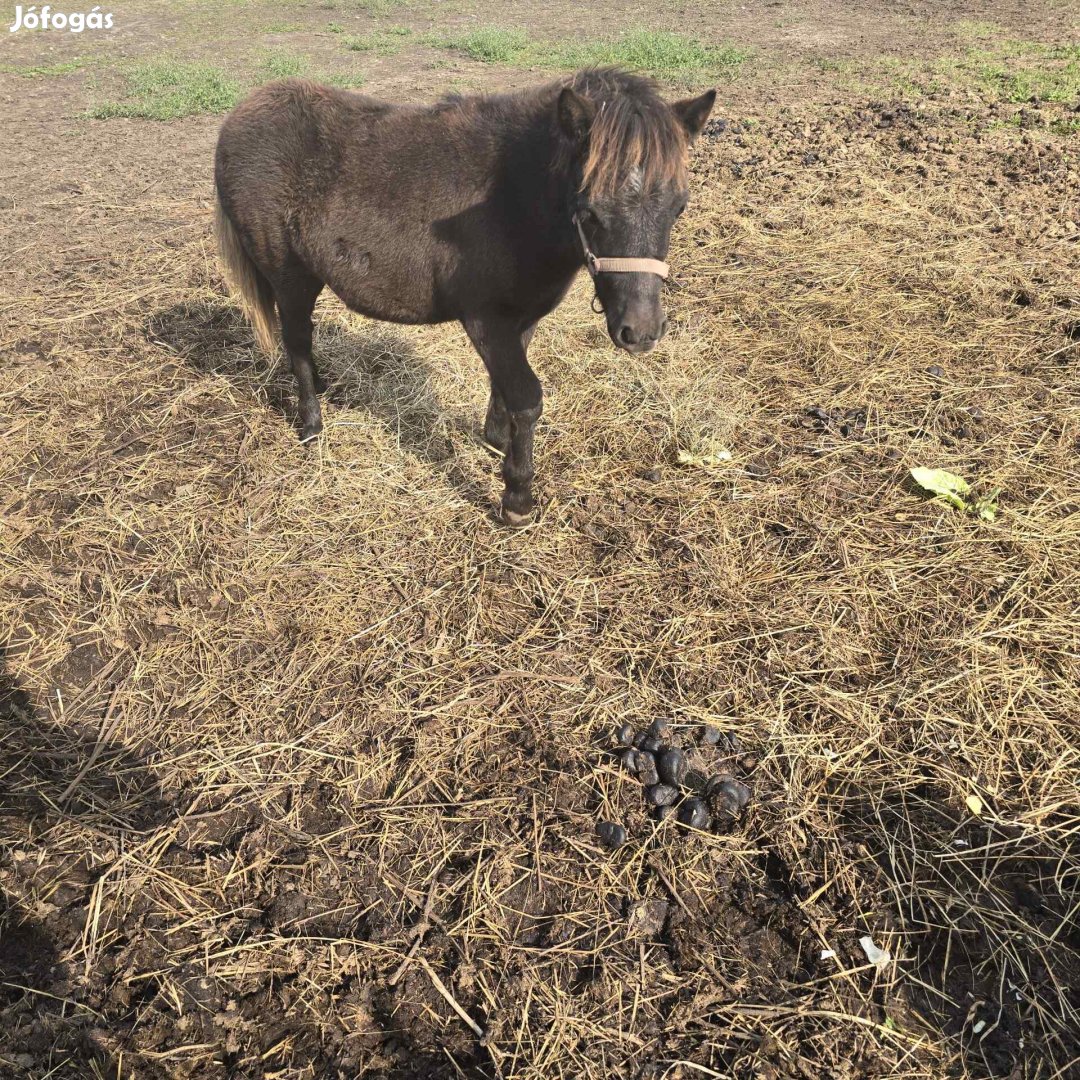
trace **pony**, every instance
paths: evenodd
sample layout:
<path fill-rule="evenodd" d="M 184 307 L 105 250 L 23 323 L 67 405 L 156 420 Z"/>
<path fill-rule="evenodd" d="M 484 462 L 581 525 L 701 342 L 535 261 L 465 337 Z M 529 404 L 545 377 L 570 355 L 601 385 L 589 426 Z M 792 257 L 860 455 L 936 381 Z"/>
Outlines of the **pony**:
<path fill-rule="evenodd" d="M 373 318 L 411 325 L 459 321 L 485 365 L 491 384 L 483 437 L 503 456 L 502 518 L 513 527 L 529 523 L 534 509 L 533 432 L 542 412 L 542 387 L 526 356 L 538 321 L 558 306 L 582 266 L 590 272 L 613 345 L 636 355 L 652 349 L 668 329 L 660 292 L 673 225 L 688 199 L 688 148 L 707 123 L 717 92 L 667 102 L 652 80 L 614 68 L 591 68 L 542 86 L 510 94 L 450 97 L 430 106 L 402 106 L 304 80 L 286 80 L 259 87 L 225 118 L 215 155 L 215 216 L 219 253 L 263 349 L 273 352 L 278 332 L 297 384 L 302 440 L 314 439 L 323 428 L 318 394 L 325 388 L 312 354 L 312 308 L 326 286 L 352 310 Z"/>

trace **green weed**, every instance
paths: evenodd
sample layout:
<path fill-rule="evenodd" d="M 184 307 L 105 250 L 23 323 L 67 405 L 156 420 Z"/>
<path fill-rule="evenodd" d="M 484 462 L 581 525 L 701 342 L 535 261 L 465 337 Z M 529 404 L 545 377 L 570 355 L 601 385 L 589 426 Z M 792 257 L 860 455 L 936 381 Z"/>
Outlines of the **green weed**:
<path fill-rule="evenodd" d="M 566 42 L 556 50 L 557 67 L 578 67 L 610 64 L 646 72 L 663 80 L 674 81 L 705 74 L 732 74 L 749 56 L 750 52 L 730 45 L 712 45 L 676 33 L 636 30 L 614 39 L 580 43 Z"/>
<path fill-rule="evenodd" d="M 302 57 L 284 52 L 278 51 L 269 54 L 263 58 L 258 69 L 260 75 L 267 80 L 281 79 L 300 76 L 306 72 L 307 63 Z"/>
<path fill-rule="evenodd" d="M 406 4 L 409 0 L 347 0 L 346 6 L 364 11 L 373 15 L 385 14 Z"/>
<path fill-rule="evenodd" d="M 566 69 L 600 65 L 614 65 L 649 74 L 666 81 L 686 81 L 692 77 L 720 77 L 731 74 L 750 56 L 749 52 L 730 45 L 713 45 L 676 33 L 635 29 L 615 38 L 581 42 L 570 40 L 539 42 L 531 40 L 524 31 L 494 27 L 481 27 L 462 36 L 432 43 L 462 52 L 473 59 L 489 63 L 516 64 Z"/>
<path fill-rule="evenodd" d="M 365 80 L 361 73 L 337 73 L 326 76 L 322 81 L 331 85 L 345 89 L 356 89 L 363 85 Z"/>
<path fill-rule="evenodd" d="M 128 77 L 128 89 L 123 101 L 106 103 L 94 108 L 89 115 L 99 119 L 126 117 L 168 120 L 203 113 L 222 113 L 233 107 L 240 97 L 242 87 L 219 68 L 208 64 L 164 60 L 139 64 L 132 68 Z"/>
<path fill-rule="evenodd" d="M 1071 60 L 1060 66 L 1048 67 L 1047 66 L 1016 68 L 1011 69 L 997 64 L 981 64 L 977 70 L 978 77 L 1002 100 L 1010 102 L 1023 102 L 1035 99 L 1050 102 L 1070 101 L 1080 96 L 1080 60 Z"/>
<path fill-rule="evenodd" d="M 0 65 L 0 73 L 14 74 L 28 78 L 49 77 L 69 74 L 82 69 L 87 62 L 79 58 L 65 61 L 60 61 L 50 64 L 23 67 L 4 65 Z"/>
<path fill-rule="evenodd" d="M 440 43 L 445 47 L 463 52 L 471 58 L 482 62 L 511 64 L 531 48 L 528 36 L 524 31 L 491 27 L 482 27 L 461 36 Z"/>
<path fill-rule="evenodd" d="M 403 43 L 402 38 L 410 33 L 407 28 L 395 28 L 389 31 L 378 30 L 364 35 L 352 36 L 345 39 L 345 47 L 351 51 L 366 52 L 372 52 L 378 55 L 389 56 L 399 52 Z M 404 36 L 400 31 L 405 30 Z"/>

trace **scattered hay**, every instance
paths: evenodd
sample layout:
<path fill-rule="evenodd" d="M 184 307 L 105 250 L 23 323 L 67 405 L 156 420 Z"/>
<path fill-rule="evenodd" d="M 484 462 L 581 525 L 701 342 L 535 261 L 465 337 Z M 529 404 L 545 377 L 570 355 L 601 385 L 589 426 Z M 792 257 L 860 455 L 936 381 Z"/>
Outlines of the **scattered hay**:
<path fill-rule="evenodd" d="M 518 534 L 496 524 L 497 470 L 478 436 L 486 393 L 479 362 L 457 329 L 377 326 L 321 301 L 317 348 L 328 381 L 327 435 L 307 451 L 296 445 L 290 379 L 259 356 L 213 260 L 202 166 L 127 206 L 99 191 L 97 219 L 71 252 L 59 237 L 34 239 L 22 258 L 26 280 L 1 300 L 0 623 L 4 629 L 4 942 L 4 1051 L 135 1067 L 141 1076 L 234 1074 L 554 1077 L 669 1076 L 1066 1076 L 1077 1051 L 1079 501 L 1077 497 L 1076 244 L 1028 235 L 977 180 L 999 145 L 932 184 L 906 165 L 895 141 L 838 106 L 828 122 L 843 155 L 803 168 L 806 116 L 764 111 L 753 133 L 704 140 L 693 199 L 673 252 L 672 337 L 648 358 L 613 353 L 581 285 L 539 332 L 532 351 L 549 398 L 537 445 L 541 522 Z M 615 722 L 670 717 L 685 738 L 707 720 L 741 739 L 754 800 L 744 829 L 674 844 L 644 821 L 639 788 L 600 752 Z M 917 464 L 946 468 L 1003 489 L 997 521 L 984 523 L 917 498 L 903 478 Z M 633 841 L 612 856 L 594 838 L 596 816 L 629 822 Z M 713 469 L 676 467 L 677 452 L 708 444 L 733 453 Z M 1012 205 L 1052 217 L 1050 190 L 1023 180 Z M 866 962 L 864 934 L 892 957 L 882 969 Z M 866 419 L 849 431 L 828 417 L 852 408 Z M 791 156 L 744 165 L 766 144 Z M 448 998 L 486 1032 L 482 1045 Z M 923 121 L 951 132 L 946 112 Z"/>

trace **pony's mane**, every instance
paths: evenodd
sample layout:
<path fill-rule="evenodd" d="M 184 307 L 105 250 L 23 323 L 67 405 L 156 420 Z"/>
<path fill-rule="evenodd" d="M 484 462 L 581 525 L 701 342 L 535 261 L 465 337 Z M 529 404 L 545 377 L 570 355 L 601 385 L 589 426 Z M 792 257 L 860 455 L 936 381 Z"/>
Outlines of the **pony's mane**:
<path fill-rule="evenodd" d="M 675 183 L 684 183 L 687 172 L 688 138 L 669 105 L 660 96 L 655 81 L 614 68 L 591 68 L 578 72 L 569 83 L 574 89 L 597 104 L 597 111 L 590 130 L 586 156 L 583 165 L 582 189 L 601 195 L 612 195 L 634 175 L 645 191 Z"/>

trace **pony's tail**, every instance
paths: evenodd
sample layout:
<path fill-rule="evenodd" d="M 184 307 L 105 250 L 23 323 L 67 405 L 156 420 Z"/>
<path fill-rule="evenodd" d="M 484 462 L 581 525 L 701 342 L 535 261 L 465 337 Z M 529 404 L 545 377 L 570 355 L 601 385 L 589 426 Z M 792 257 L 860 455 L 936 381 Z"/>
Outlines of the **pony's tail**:
<path fill-rule="evenodd" d="M 269 283 L 245 250 L 234 226 L 221 203 L 220 196 L 215 189 L 215 231 L 219 254 L 226 271 L 226 276 L 233 290 L 238 293 L 246 315 L 252 326 L 258 346 L 264 351 L 271 354 L 276 351 L 278 339 L 278 322 L 273 291 Z"/>

